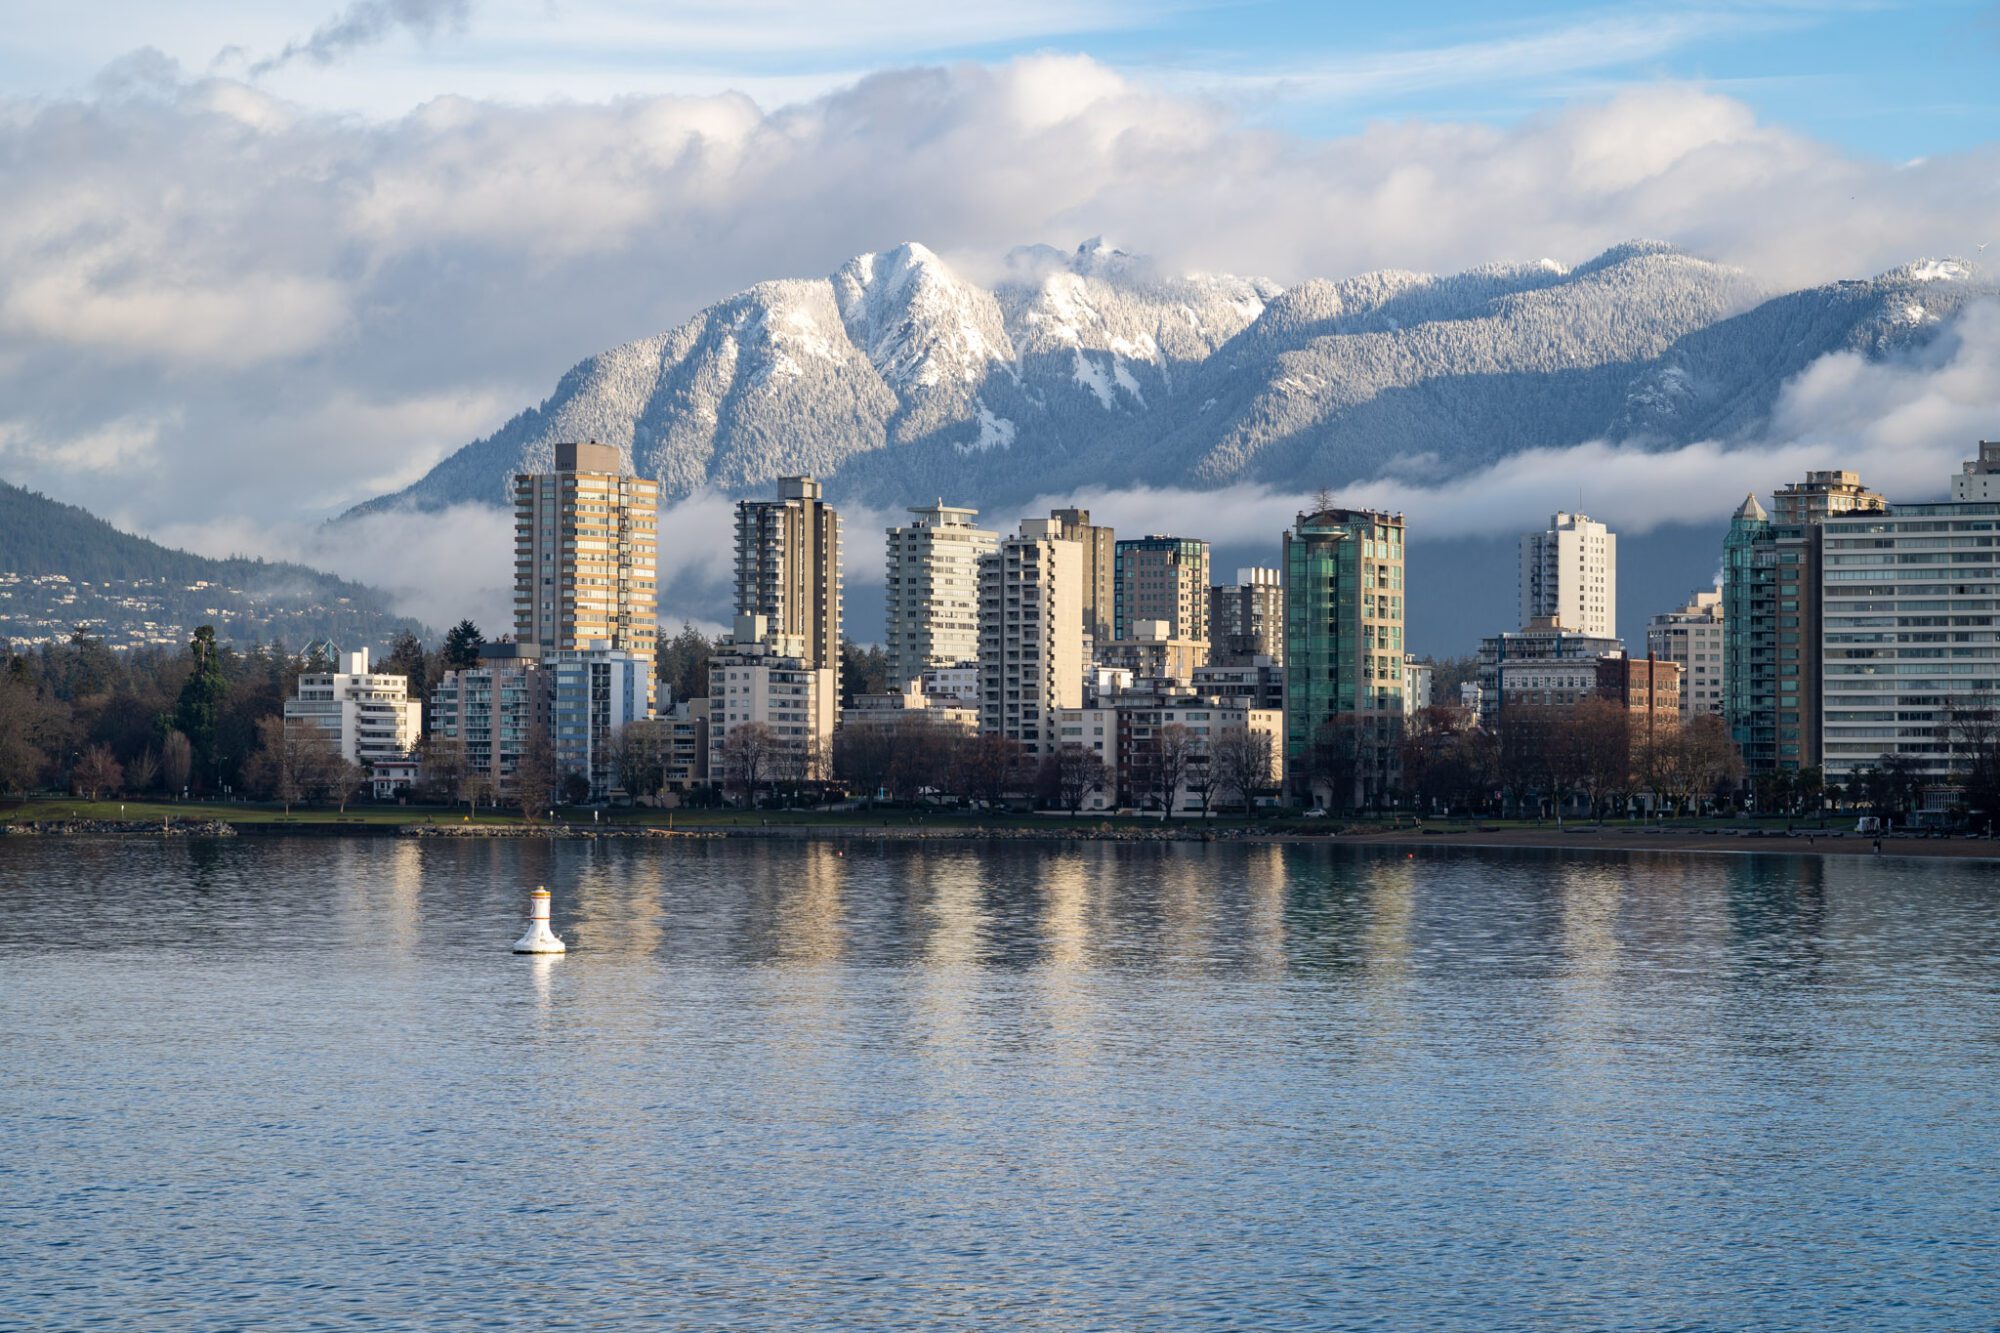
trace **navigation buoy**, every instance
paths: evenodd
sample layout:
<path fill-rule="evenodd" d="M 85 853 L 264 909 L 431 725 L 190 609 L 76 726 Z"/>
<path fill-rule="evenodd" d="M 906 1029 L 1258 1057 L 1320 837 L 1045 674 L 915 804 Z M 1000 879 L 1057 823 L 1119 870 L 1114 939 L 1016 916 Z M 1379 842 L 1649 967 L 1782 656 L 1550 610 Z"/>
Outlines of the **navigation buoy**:
<path fill-rule="evenodd" d="M 530 896 L 529 926 L 526 933 L 512 947 L 515 954 L 558 954 L 566 952 L 566 944 L 549 929 L 551 896 L 545 887 L 537 887 Z"/>

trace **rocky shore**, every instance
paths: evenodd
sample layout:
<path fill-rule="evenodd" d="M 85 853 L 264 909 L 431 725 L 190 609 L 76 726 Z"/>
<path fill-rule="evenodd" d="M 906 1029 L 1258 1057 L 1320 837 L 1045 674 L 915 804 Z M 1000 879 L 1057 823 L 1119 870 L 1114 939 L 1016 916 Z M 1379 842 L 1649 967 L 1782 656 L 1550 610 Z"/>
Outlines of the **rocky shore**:
<path fill-rule="evenodd" d="M 0 836 L 57 836 L 140 835 L 178 837 L 236 837 L 237 830 L 224 821 L 191 819 L 120 821 L 76 818 L 0 824 Z"/>

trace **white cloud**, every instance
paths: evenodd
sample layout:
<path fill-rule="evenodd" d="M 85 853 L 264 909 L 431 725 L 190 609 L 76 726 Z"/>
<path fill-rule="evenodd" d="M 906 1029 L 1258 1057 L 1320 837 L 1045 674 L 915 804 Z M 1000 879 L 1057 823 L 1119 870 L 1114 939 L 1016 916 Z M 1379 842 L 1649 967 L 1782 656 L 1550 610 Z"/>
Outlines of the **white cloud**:
<path fill-rule="evenodd" d="M 187 78 L 161 57 L 134 58 L 87 97 L 0 103 L 8 207 L 0 211 L 0 387 L 13 433 L 0 470 L 144 528 L 257 512 L 287 530 L 401 479 L 537 399 L 580 356 L 670 327 L 700 306 L 765 277 L 829 273 L 852 254 L 915 238 L 977 270 L 1017 244 L 1106 233 L 1179 267 L 1297 279 L 1391 267 L 1444 270 L 1551 255 L 1574 261 L 1632 236 L 1659 236 L 1787 285 L 1869 273 L 1923 254 L 1971 250 L 2000 202 L 2000 148 L 1894 166 L 1857 157 L 1756 118 L 1742 103 L 1685 85 L 1650 86 L 1501 128 L 1411 119 L 1328 140 L 1255 129 L 1212 100 L 1175 95 L 1077 56 L 875 74 L 823 97 L 767 111 L 742 95 L 637 97 L 523 107 L 447 97 L 388 123 L 323 114 L 228 78 Z M 1879 385 L 1859 366 L 1849 378 L 1828 367 L 1794 401 L 1834 403 Z M 1959 419 L 1947 407 L 1922 398 L 1898 406 L 1902 418 Z M 131 422 L 157 423 L 143 451 L 116 445 Z M 861 580 L 879 540 L 850 543 Z"/>

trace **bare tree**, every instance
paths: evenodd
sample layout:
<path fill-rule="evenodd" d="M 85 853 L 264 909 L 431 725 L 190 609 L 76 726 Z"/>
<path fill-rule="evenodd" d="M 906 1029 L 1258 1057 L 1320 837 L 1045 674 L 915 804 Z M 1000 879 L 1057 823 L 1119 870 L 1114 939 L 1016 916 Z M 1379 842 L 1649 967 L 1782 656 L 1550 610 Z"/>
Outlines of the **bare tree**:
<path fill-rule="evenodd" d="M 244 773 L 255 790 L 281 803 L 287 814 L 296 805 L 311 798 L 327 785 L 328 764 L 326 734 L 316 725 L 309 723 L 287 725 L 284 717 L 274 714 L 259 718 L 256 724 L 257 746 Z"/>
<path fill-rule="evenodd" d="M 983 733 L 966 743 L 959 765 L 964 792 L 994 806 L 998 806 L 1019 782 L 1026 752 L 1019 742 L 998 733 Z"/>
<path fill-rule="evenodd" d="M 550 810 L 557 784 L 556 757 L 546 721 L 538 718 L 532 722 L 520 753 L 514 775 L 514 803 L 526 821 L 534 823 Z"/>
<path fill-rule="evenodd" d="M 1091 793 L 1102 789 L 1106 775 L 1106 767 L 1100 755 L 1091 747 L 1072 743 L 1063 745 L 1053 755 L 1055 792 L 1060 805 L 1074 816 L 1078 814 Z"/>
<path fill-rule="evenodd" d="M 730 728 L 720 751 L 724 780 L 732 789 L 743 793 L 747 801 L 754 805 L 758 788 L 771 780 L 778 757 L 779 744 L 775 733 L 766 723 L 742 723 Z"/>
<path fill-rule="evenodd" d="M 2000 817 L 2000 697 L 1982 692 L 1955 697 L 1947 702 L 1943 733 L 1948 743 L 1952 767 L 1959 780 L 1967 813 L 1985 820 L 1989 828 L 1996 817 Z"/>
<path fill-rule="evenodd" d="M 73 767 L 71 775 L 72 790 L 88 801 L 97 801 L 101 795 L 115 794 L 123 783 L 123 772 L 109 747 L 99 744 L 90 747 Z"/>
<path fill-rule="evenodd" d="M 1150 780 L 1148 790 L 1162 801 L 1163 819 L 1172 819 L 1176 800 L 1188 778 L 1195 746 L 1195 736 L 1184 724 L 1168 723 L 1155 729 L 1145 752 Z"/>
<path fill-rule="evenodd" d="M 138 794 L 151 790 L 157 783 L 161 770 L 160 760 L 152 747 L 147 746 L 125 766 L 126 778 L 133 793 Z"/>
<path fill-rule="evenodd" d="M 1253 809 L 1256 796 L 1274 788 L 1274 744 L 1270 733 L 1246 729 L 1231 731 L 1213 740 L 1210 745 L 1211 787 L 1234 795 L 1243 805 L 1247 814 Z"/>
<path fill-rule="evenodd" d="M 161 751 L 161 768 L 163 777 L 170 794 L 177 796 L 185 792 L 191 779 L 193 758 L 191 743 L 185 734 L 177 730 L 170 730 L 163 740 Z"/>
<path fill-rule="evenodd" d="M 466 745 L 461 737 L 433 734 L 424 739 L 420 747 L 420 771 L 425 784 L 437 798 L 448 804 L 464 798 L 462 792 L 469 769 L 469 758 Z"/>

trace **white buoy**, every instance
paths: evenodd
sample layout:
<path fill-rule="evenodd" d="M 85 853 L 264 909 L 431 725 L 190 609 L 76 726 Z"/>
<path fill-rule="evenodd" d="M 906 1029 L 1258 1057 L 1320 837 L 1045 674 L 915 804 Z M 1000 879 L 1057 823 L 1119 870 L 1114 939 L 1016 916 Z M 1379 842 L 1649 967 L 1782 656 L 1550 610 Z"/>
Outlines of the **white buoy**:
<path fill-rule="evenodd" d="M 566 944 L 549 929 L 551 896 L 545 887 L 538 887 L 530 896 L 529 926 L 526 933 L 512 947 L 515 954 L 558 954 L 566 952 Z"/>

